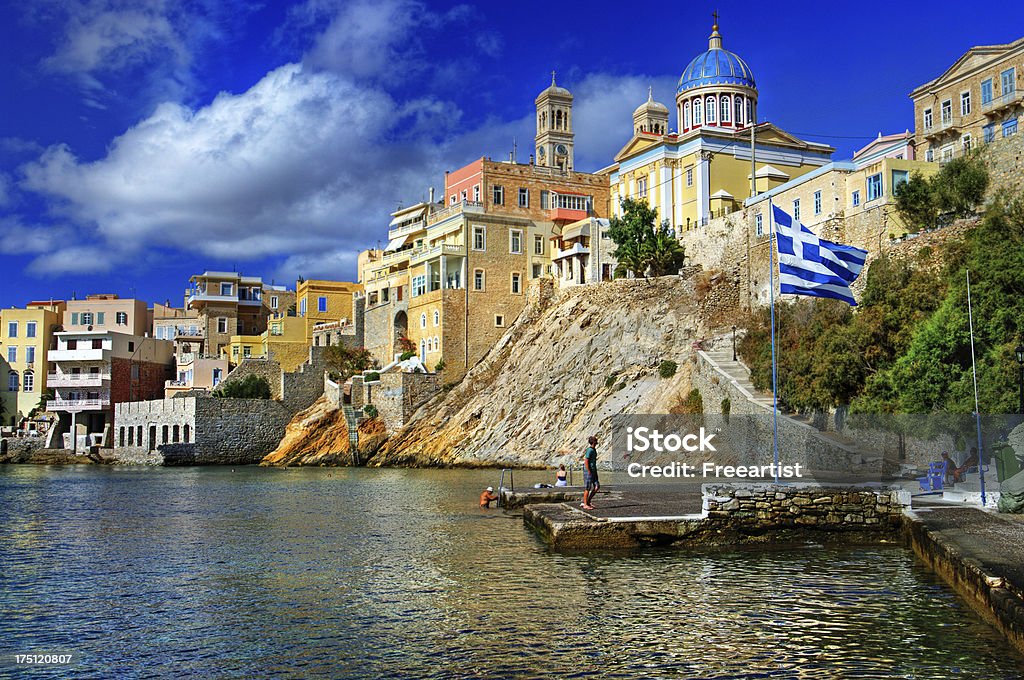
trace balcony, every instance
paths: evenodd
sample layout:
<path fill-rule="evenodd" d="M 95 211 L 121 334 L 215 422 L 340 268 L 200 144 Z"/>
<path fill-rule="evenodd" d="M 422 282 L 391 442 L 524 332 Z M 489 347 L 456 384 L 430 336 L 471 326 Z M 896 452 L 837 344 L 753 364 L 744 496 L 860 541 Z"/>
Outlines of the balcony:
<path fill-rule="evenodd" d="M 110 406 L 109 396 L 105 398 L 81 399 L 53 399 L 47 402 L 47 409 L 53 411 L 59 411 L 76 412 L 85 411 L 102 410 Z"/>
<path fill-rule="evenodd" d="M 47 376 L 47 387 L 102 387 L 105 383 L 109 383 L 112 375 L 108 372 L 103 372 L 95 373 L 88 372 L 84 373 L 49 373 Z"/>
<path fill-rule="evenodd" d="M 174 331 L 174 339 L 188 339 L 190 338 L 201 339 L 205 337 L 205 331 L 199 328 L 193 329 L 176 327 Z"/>
<path fill-rule="evenodd" d="M 474 201 L 467 200 L 455 204 L 436 212 L 432 213 L 427 219 L 427 226 L 429 227 L 445 220 L 453 216 L 464 213 L 479 214 L 485 213 L 483 203 Z"/>
<path fill-rule="evenodd" d="M 959 127 L 960 123 L 960 116 L 951 115 L 943 116 L 936 122 L 929 126 L 924 127 L 923 132 L 925 138 L 930 139 L 939 137 Z"/>
<path fill-rule="evenodd" d="M 574 255 L 585 255 L 590 253 L 589 248 L 578 242 L 569 245 L 569 247 L 565 249 L 555 249 L 555 254 L 553 259 L 560 259 L 573 256 Z"/>
<path fill-rule="evenodd" d="M 447 244 L 439 244 L 428 248 L 426 247 L 414 250 L 410 259 L 410 265 L 415 265 L 443 255 L 462 256 L 466 256 L 466 250 L 464 245 Z"/>
<path fill-rule="evenodd" d="M 47 355 L 50 362 L 68 362 L 81 361 L 106 362 L 110 360 L 111 350 L 107 349 L 64 349 L 50 350 Z"/>
<path fill-rule="evenodd" d="M 403 236 L 407 236 L 418 231 L 424 230 L 426 225 L 425 220 L 422 219 L 400 226 L 388 229 L 388 237 L 389 241 Z"/>
<path fill-rule="evenodd" d="M 217 303 L 235 303 L 239 302 L 237 295 L 222 295 L 207 293 L 205 289 L 192 289 L 187 291 L 188 297 L 186 303 L 190 308 L 195 302 L 208 303 L 214 302 Z"/>
<path fill-rule="evenodd" d="M 982 102 L 982 113 L 987 116 L 994 116 L 1007 109 L 1024 101 L 1024 90 L 1009 92 L 988 102 Z"/>

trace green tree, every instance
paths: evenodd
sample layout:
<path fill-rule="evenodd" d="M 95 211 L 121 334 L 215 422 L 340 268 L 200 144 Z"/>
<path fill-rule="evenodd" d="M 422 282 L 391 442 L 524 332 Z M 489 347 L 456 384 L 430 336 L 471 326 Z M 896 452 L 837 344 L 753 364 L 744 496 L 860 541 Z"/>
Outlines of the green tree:
<path fill-rule="evenodd" d="M 47 407 L 48 402 L 54 398 L 54 390 L 48 388 L 41 393 L 40 398 L 36 406 L 29 412 L 28 417 L 32 418 L 41 413 L 45 412 Z"/>
<path fill-rule="evenodd" d="M 982 202 L 989 183 L 988 171 L 975 153 L 953 159 L 945 164 L 933 180 L 934 190 L 940 211 L 958 218 L 967 217 L 974 214 L 977 205 Z"/>
<path fill-rule="evenodd" d="M 934 227 L 937 222 L 939 210 L 935 194 L 930 180 L 918 172 L 914 172 L 907 181 L 896 187 L 894 193 L 896 210 L 907 225 L 914 230 Z"/>
<path fill-rule="evenodd" d="M 357 372 L 362 372 L 369 369 L 373 366 L 373 358 L 369 351 L 364 348 L 351 348 L 341 345 L 332 345 L 325 348 L 324 353 L 324 358 L 327 370 L 332 379 L 341 382 L 345 381 Z"/>
<path fill-rule="evenodd" d="M 623 276 L 630 271 L 637 277 L 660 276 L 676 272 L 684 265 L 685 252 L 666 220 L 657 225 L 657 211 L 649 206 L 645 200 L 626 199 L 621 202 L 622 216 L 610 219 L 609 236 L 616 245 L 614 253 L 618 263 L 615 272 L 615 276 Z"/>
<path fill-rule="evenodd" d="M 271 399 L 271 392 L 269 384 L 265 378 L 253 374 L 249 374 L 240 379 L 227 381 L 223 383 L 218 389 L 213 391 L 213 396 L 221 398 L 256 399 Z"/>

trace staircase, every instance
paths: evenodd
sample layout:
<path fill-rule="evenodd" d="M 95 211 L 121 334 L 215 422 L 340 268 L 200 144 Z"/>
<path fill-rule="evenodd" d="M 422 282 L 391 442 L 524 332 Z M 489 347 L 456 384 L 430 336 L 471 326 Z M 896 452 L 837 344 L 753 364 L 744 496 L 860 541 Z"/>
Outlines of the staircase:
<path fill-rule="evenodd" d="M 349 442 L 353 465 L 359 465 L 360 463 L 358 448 L 358 428 L 359 420 L 355 410 L 350 404 L 343 404 L 342 409 L 347 425 Z"/>
<path fill-rule="evenodd" d="M 734 361 L 731 346 L 721 349 L 713 349 L 705 350 L 705 353 L 719 369 L 727 375 L 740 389 L 748 394 L 748 400 L 767 408 L 770 414 L 773 401 L 772 393 L 756 390 L 750 378 L 750 372 L 746 365 L 738 360 Z"/>

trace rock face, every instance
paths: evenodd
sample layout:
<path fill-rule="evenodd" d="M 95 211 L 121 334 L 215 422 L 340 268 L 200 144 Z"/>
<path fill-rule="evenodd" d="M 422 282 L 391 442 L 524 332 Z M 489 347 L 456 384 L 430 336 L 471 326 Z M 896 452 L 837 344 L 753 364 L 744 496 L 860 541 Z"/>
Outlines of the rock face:
<path fill-rule="evenodd" d="M 665 413 L 680 400 L 687 389 L 691 344 L 703 334 L 692 279 L 673 276 L 650 280 L 623 280 L 569 289 L 551 301 L 541 300 L 528 306 L 493 349 L 454 388 L 424 404 L 402 431 L 387 441 L 370 465 L 514 466 L 551 465 L 580 458 L 588 436 L 595 433 L 601 441 L 609 441 L 611 416 L 623 413 Z M 672 378 L 661 378 L 657 370 L 664 359 L 676 362 L 680 369 Z M 599 447 L 599 460 L 607 466 L 607 448 Z"/>
<path fill-rule="evenodd" d="M 287 426 L 285 435 L 278 447 L 261 461 L 260 465 L 271 466 L 335 465 L 345 466 L 354 464 L 349 441 L 349 431 L 343 411 L 334 407 L 323 396 L 311 406 L 297 414 Z M 359 450 L 369 455 L 379 447 L 385 436 L 383 424 L 375 419 L 361 424 L 359 428 Z"/>

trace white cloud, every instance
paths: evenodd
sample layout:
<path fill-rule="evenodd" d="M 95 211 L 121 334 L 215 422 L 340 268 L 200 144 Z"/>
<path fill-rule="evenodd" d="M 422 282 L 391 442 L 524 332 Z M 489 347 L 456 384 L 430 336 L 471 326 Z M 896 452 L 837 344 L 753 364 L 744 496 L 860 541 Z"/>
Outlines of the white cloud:
<path fill-rule="evenodd" d="M 29 272 L 36 275 L 42 275 L 58 273 L 67 273 L 82 274 L 106 272 L 111 270 L 116 262 L 112 253 L 102 248 L 93 246 L 72 246 L 58 249 L 50 253 L 39 256 L 28 267 Z"/>
<path fill-rule="evenodd" d="M 51 226 L 32 224 L 27 224 L 16 218 L 10 217 L 0 218 L 0 254 L 32 254 L 43 253 L 53 250 L 73 235 L 73 229 L 63 225 Z"/>

